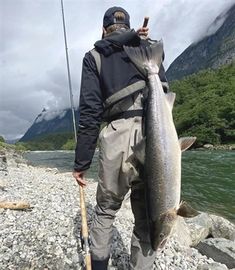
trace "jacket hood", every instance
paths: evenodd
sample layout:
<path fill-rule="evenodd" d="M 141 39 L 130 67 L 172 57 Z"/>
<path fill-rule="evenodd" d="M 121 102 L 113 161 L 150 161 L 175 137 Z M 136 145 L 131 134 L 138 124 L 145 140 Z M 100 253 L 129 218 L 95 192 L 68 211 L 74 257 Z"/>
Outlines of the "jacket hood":
<path fill-rule="evenodd" d="M 103 39 L 96 42 L 94 45 L 97 51 L 102 54 L 106 56 L 110 55 L 111 54 L 115 51 L 122 50 L 123 45 L 130 46 L 138 46 L 140 43 L 140 38 L 138 34 L 133 30 L 125 30 L 120 29 L 122 30 L 115 31 Z"/>

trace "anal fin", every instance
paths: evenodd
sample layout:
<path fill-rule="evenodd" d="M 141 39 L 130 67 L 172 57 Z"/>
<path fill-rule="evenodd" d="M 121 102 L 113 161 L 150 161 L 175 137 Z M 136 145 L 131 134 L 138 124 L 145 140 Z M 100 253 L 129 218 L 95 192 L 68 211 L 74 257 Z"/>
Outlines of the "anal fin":
<path fill-rule="evenodd" d="M 135 161 L 133 160 L 138 160 L 143 166 L 145 162 L 145 150 L 146 144 L 146 140 L 145 138 L 143 139 L 138 143 L 134 146 L 132 147 L 133 153 L 126 161 L 127 162 L 133 163 Z"/>

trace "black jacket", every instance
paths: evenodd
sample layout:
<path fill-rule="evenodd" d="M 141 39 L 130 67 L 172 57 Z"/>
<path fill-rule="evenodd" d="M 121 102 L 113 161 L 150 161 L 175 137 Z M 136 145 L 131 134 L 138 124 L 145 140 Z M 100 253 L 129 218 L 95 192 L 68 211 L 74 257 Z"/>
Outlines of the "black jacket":
<path fill-rule="evenodd" d="M 77 171 L 82 171 L 87 170 L 90 166 L 95 150 L 101 122 L 103 120 L 102 116 L 104 112 L 104 108 L 103 104 L 106 99 L 125 87 L 140 80 L 145 80 L 144 76 L 140 73 L 128 57 L 123 49 L 123 45 L 132 46 L 149 45 L 149 41 L 140 39 L 136 32 L 130 31 L 120 32 L 116 31 L 107 37 L 95 43 L 95 49 L 99 52 L 101 59 L 101 68 L 100 73 L 98 72 L 95 60 L 91 53 L 91 52 L 86 53 L 83 61 L 81 85 L 80 98 L 80 117 L 78 130 L 74 169 Z M 162 82 L 166 82 L 165 72 L 163 66 L 161 66 L 159 75 Z"/>

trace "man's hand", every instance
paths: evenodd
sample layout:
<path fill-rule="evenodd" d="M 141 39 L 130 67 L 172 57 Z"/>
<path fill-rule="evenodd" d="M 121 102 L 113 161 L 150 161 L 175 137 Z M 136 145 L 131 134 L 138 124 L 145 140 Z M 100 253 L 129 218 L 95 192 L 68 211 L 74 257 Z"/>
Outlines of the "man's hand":
<path fill-rule="evenodd" d="M 75 178 L 77 182 L 80 186 L 85 187 L 87 184 L 86 180 L 85 182 L 84 173 L 85 173 L 84 171 L 78 172 L 79 171 L 74 171 L 73 173 L 73 177 Z"/>
<path fill-rule="evenodd" d="M 142 27 L 137 30 L 137 32 L 142 39 L 147 39 L 148 35 L 148 32 L 149 28 L 147 27 L 149 19 L 149 17 L 144 17 L 144 21 Z"/>
<path fill-rule="evenodd" d="M 148 27 L 142 27 L 140 28 L 136 31 L 140 37 L 141 36 L 147 38 L 148 37 L 148 33 L 149 29 Z"/>

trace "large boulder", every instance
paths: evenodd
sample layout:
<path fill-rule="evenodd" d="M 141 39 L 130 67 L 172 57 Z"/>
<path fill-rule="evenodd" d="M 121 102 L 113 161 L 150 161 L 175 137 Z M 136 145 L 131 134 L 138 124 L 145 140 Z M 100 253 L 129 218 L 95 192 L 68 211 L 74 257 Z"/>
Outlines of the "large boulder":
<path fill-rule="evenodd" d="M 183 246 L 188 247 L 192 245 L 191 233 L 184 219 L 185 218 L 179 217 L 178 218 L 175 228 L 174 226 L 173 234 L 173 238 L 179 243 Z"/>
<path fill-rule="evenodd" d="M 206 213 L 201 213 L 201 214 L 193 218 L 186 218 L 185 221 L 187 225 L 190 232 L 191 240 L 192 241 L 191 246 L 195 246 L 201 241 L 208 237 L 210 234 L 211 227 L 212 225 L 212 221 L 208 214 Z"/>
<path fill-rule="evenodd" d="M 215 238 L 224 238 L 233 241 L 235 241 L 235 225 L 229 221 L 222 217 L 214 215 L 209 215 L 212 221 L 211 231 L 211 235 Z"/>
<path fill-rule="evenodd" d="M 235 268 L 235 242 L 227 239 L 219 238 L 209 238 L 211 239 L 206 239 L 199 243 L 196 247 L 199 251 L 201 254 L 205 255 L 210 258 L 211 258 L 215 261 L 226 265 L 229 269 L 234 268 Z"/>
<path fill-rule="evenodd" d="M 186 218 L 185 221 L 188 227 L 192 241 L 192 242 L 191 246 L 195 246 L 201 241 L 207 238 L 224 238 L 233 241 L 235 241 L 235 225 L 229 221 L 222 217 L 210 214 L 205 213 L 201 213 L 201 214 L 193 218 Z"/>

